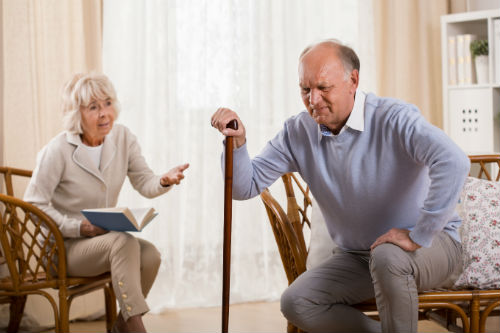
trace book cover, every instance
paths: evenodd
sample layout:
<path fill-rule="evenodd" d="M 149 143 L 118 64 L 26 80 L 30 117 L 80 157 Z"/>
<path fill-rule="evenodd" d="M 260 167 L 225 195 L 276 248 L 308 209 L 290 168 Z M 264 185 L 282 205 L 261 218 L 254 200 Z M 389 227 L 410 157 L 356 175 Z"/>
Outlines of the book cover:
<path fill-rule="evenodd" d="M 458 83 L 457 78 L 457 57 L 456 40 L 456 36 L 449 36 L 448 39 L 448 84 L 451 85 L 455 85 Z"/>
<path fill-rule="evenodd" d="M 126 207 L 112 207 L 114 208 L 85 209 L 80 212 L 94 225 L 98 226 L 106 230 L 121 231 L 140 231 L 152 220 L 159 214 L 152 208 L 142 208 L 130 209 Z"/>

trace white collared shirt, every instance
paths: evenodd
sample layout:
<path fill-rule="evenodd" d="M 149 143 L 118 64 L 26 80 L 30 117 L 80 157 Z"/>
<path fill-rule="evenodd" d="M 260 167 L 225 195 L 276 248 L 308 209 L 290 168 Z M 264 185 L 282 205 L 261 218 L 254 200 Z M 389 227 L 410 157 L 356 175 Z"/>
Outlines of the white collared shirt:
<path fill-rule="evenodd" d="M 364 106 L 366 97 L 365 93 L 358 89 L 356 92 L 355 97 L 353 108 L 345 125 L 341 128 L 340 132 L 336 135 L 331 132 L 325 125 L 319 125 L 320 134 L 323 136 L 336 136 L 341 134 L 345 129 L 347 127 L 351 128 L 358 131 L 363 132 L 364 130 Z"/>

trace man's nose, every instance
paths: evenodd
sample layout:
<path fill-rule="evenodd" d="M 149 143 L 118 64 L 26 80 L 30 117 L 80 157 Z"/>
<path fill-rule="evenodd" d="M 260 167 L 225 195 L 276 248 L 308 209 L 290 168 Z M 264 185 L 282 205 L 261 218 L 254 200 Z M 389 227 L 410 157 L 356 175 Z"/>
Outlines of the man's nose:
<path fill-rule="evenodd" d="M 310 94 L 309 103 L 313 106 L 317 105 L 317 104 L 321 99 L 321 95 L 319 90 L 315 89 L 311 89 Z"/>

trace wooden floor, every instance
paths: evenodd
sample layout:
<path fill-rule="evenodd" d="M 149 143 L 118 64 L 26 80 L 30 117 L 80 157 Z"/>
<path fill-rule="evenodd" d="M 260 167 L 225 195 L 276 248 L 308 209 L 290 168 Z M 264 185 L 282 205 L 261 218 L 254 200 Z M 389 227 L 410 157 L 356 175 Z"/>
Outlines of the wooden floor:
<path fill-rule="evenodd" d="M 213 308 L 180 309 L 167 311 L 161 314 L 148 314 L 144 316 L 144 321 L 148 332 L 221 332 L 221 311 L 219 307 Z M 270 303 L 252 303 L 231 305 L 229 329 L 230 332 L 286 332 L 286 322 L 279 310 L 279 302 L 272 302 Z M 77 322 L 69 324 L 71 332 L 105 332 L 105 321 L 95 321 L 93 322 Z M 436 333 L 449 332 L 432 321 L 419 321 L 419 332 L 431 332 Z M 500 322 L 499 318 L 488 319 L 487 328 L 487 332 L 499 332 Z"/>

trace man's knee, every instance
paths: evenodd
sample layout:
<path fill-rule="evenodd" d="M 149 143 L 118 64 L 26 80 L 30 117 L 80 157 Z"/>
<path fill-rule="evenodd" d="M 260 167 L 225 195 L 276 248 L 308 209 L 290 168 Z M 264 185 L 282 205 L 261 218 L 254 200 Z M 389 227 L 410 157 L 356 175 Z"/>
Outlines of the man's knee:
<path fill-rule="evenodd" d="M 294 298 L 290 292 L 288 287 L 282 294 L 281 296 L 280 303 L 280 308 L 283 315 L 288 319 L 292 314 L 294 312 L 293 307 L 293 298 Z"/>
<path fill-rule="evenodd" d="M 303 302 L 299 302 L 300 297 L 292 284 L 285 290 L 281 296 L 280 305 L 281 311 L 287 320 L 293 323 L 296 323 L 298 319 L 300 313 L 304 312 L 303 305 L 298 305 Z"/>
<path fill-rule="evenodd" d="M 409 275 L 413 274 L 413 269 L 407 253 L 398 246 L 390 243 L 385 243 L 378 246 L 371 252 L 370 261 L 370 272 L 372 277 L 384 274 L 405 275 Z"/>

